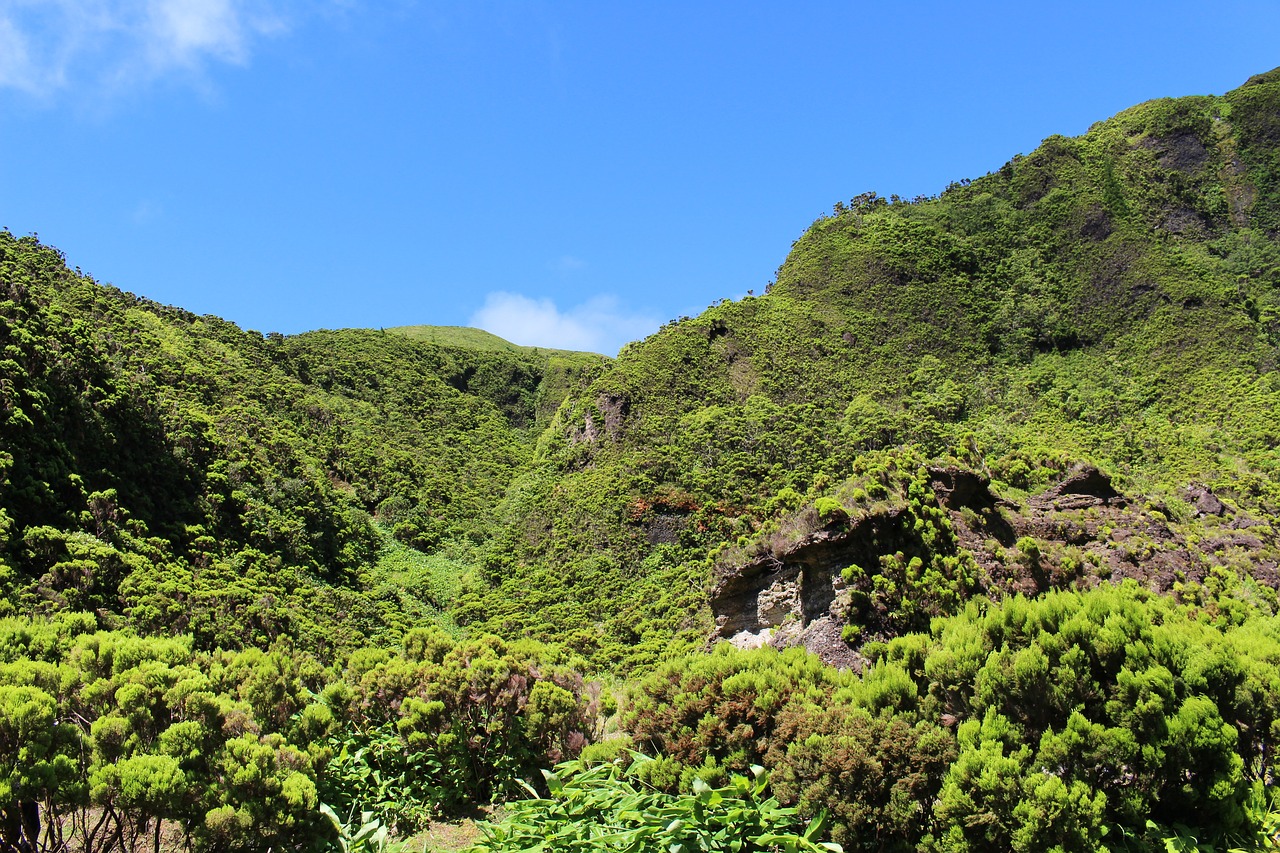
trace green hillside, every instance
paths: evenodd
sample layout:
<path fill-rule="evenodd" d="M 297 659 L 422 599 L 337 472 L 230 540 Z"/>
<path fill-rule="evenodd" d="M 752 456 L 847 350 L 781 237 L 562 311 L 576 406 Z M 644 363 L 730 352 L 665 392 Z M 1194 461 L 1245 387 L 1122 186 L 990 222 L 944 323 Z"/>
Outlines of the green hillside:
<path fill-rule="evenodd" d="M 481 329 L 466 327 L 448 326 L 412 325 L 391 328 L 386 331 L 413 339 L 441 345 L 499 352 L 519 352 L 526 349 Z"/>
<path fill-rule="evenodd" d="M 625 347 L 618 357 L 516 346 L 479 330 L 424 326 L 264 336 L 98 284 L 33 237 L 0 236 L 0 849 L 367 850 L 438 820 L 537 792 L 484 831 L 478 850 L 609 849 L 926 851 L 1275 850 L 1280 717 L 1280 68 L 1226 94 L 1147 102 L 929 198 L 844 200 L 797 239 L 765 295 L 720 303 Z"/>
<path fill-rule="evenodd" d="M 353 645 L 379 630 L 391 613 L 368 597 L 381 526 L 410 546 L 468 549 L 487 537 L 493 514 L 514 472 L 526 465 L 540 411 L 554 410 L 569 384 L 591 365 L 417 343 L 396 335 L 356 330 L 261 337 L 213 317 L 199 317 L 115 291 L 68 271 L 57 251 L 2 234 L 6 330 L 3 514 L 6 534 L 2 543 L 8 613 L 24 612 L 40 602 L 122 616 L 140 628 L 190 630 L 210 644 L 262 643 L 282 633 L 306 643 Z M 266 593 L 274 603 L 255 626 L 225 611 L 236 598 L 259 602 Z"/>
<path fill-rule="evenodd" d="M 1041 540 L 1044 579 L 1027 579 L 1026 557 L 977 519 L 967 524 L 957 511 L 946 525 L 973 542 L 986 569 L 970 586 L 989 592 L 1095 582 L 1115 567 L 1086 564 L 1085 536 L 1037 535 L 1065 525 L 1090 526 L 1086 517 L 1034 518 L 1028 501 L 1079 463 L 1100 467 L 1127 501 L 1127 514 L 1095 527 L 1119 530 L 1128 544 L 1105 538 L 1105 547 L 1148 551 L 1189 537 L 1220 545 L 1220 527 L 1248 525 L 1247 548 L 1193 547 L 1177 570 L 1194 578 L 1218 563 L 1275 574 L 1277 492 L 1277 345 L 1280 341 L 1280 254 L 1273 225 L 1277 216 L 1275 138 L 1280 82 L 1266 74 L 1226 96 L 1155 101 L 1127 111 L 1076 139 L 1056 137 L 983 178 L 954 184 L 938 197 L 907 202 L 863 196 L 842 204 L 800 236 L 767 295 L 721 304 L 628 347 L 588 390 L 569 399 L 539 443 L 537 469 L 520 477 L 508 503 L 513 513 L 488 558 L 497 592 L 472 606 L 488 628 L 554 636 L 566 625 L 605 625 L 582 639 L 584 652 L 610 660 L 646 661 L 644 639 L 657 655 L 682 625 L 694 643 L 709 630 L 710 552 L 729 544 L 747 559 L 785 529 L 796 539 L 822 501 L 839 501 L 842 515 L 862 515 L 908 490 L 915 468 L 957 466 L 991 480 L 1007 526 Z M 1230 508 L 1203 518 L 1187 500 L 1203 490 Z M 865 486 L 868 475 L 883 480 L 878 492 Z M 642 609 L 618 612 L 619 597 Z M 1174 577 L 1149 579 L 1167 589 Z"/>
<path fill-rule="evenodd" d="M 517 345 L 484 330 L 470 327 L 417 325 L 386 328 L 386 331 L 420 341 L 456 348 L 563 357 L 588 360 L 601 358 L 595 354 L 561 349 L 551 349 Z"/>

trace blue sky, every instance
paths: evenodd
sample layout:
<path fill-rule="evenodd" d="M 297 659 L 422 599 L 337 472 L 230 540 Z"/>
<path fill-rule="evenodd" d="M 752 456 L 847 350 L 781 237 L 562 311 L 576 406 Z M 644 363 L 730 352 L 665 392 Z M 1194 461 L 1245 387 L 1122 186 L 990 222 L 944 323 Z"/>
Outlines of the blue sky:
<path fill-rule="evenodd" d="M 938 193 L 950 180 L 984 174 L 1053 133 L 1074 134 L 1134 103 L 1158 97 L 1222 92 L 1280 64 L 1280 2 L 982 3 L 415 2 L 399 0 L 0 0 L 0 225 L 60 247 L 74 266 L 127 290 L 264 332 L 416 324 L 478 325 L 517 342 L 612 352 L 667 320 L 764 287 L 799 234 L 835 202 L 868 190 L 907 196 Z"/>

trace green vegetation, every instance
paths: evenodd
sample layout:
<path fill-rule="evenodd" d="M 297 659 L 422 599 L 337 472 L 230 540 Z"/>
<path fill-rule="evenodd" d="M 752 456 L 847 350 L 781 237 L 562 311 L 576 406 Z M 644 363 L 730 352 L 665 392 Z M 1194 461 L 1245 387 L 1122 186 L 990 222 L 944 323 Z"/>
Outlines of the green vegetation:
<path fill-rule="evenodd" d="M 690 793 L 670 796 L 635 783 L 651 760 L 635 753 L 630 767 L 624 770 L 617 764 L 603 764 L 591 767 L 572 761 L 544 774 L 552 797 L 515 803 L 503 822 L 482 828 L 487 839 L 470 850 L 474 853 L 509 851 L 580 849 L 630 851 L 662 849 L 678 853 L 749 853 L 774 850 L 788 853 L 840 851 L 839 845 L 814 841 L 823 827 L 819 818 L 804 828 L 796 821 L 794 809 L 782 808 L 774 798 L 766 798 L 767 781 L 762 767 L 752 767 L 752 778 L 734 775 L 724 787 L 714 788 L 696 779 Z"/>
<path fill-rule="evenodd" d="M 671 662 L 641 682 L 625 723 L 635 742 L 664 755 L 643 778 L 664 788 L 687 778 L 715 780 L 754 762 L 768 767 L 781 799 L 799 804 L 802 815 L 831 814 L 835 839 L 847 850 L 1063 850 L 1146 849 L 1187 824 L 1208 829 L 1217 845 L 1232 845 L 1275 817 L 1258 800 L 1274 773 L 1274 739 L 1280 728 L 1280 631 L 1274 590 L 1232 580 L 1214 598 L 1187 605 L 1127 583 L 1086 592 L 1056 592 L 1031 601 L 1017 596 L 998 604 L 972 602 L 958 616 L 937 622 L 929 634 L 909 634 L 868 649 L 872 662 L 859 677 L 824 668 L 799 650 L 742 652 L 723 646 L 715 654 Z"/>
<path fill-rule="evenodd" d="M 463 349 L 551 356 L 573 359 L 588 363 L 599 360 L 603 357 L 588 353 L 568 350 L 533 347 L 514 344 L 498 336 L 480 329 L 468 327 L 413 325 L 389 328 L 385 331 L 417 340 L 457 349 Z"/>
<path fill-rule="evenodd" d="M 421 326 L 266 336 L 99 285 L 37 239 L 0 232 L 0 846 L 9 849 L 378 849 L 434 820 L 512 800 L 475 849 L 677 849 L 1015 851 L 1276 849 L 1280 685 L 1280 430 L 1280 71 L 1225 94 L 1145 103 L 929 198 L 843 200 L 798 238 L 769 291 L 671 323 L 617 357 L 519 347 L 477 330 Z"/>
<path fill-rule="evenodd" d="M 493 638 L 456 642 L 436 628 L 408 631 L 401 648 L 367 648 L 353 654 L 343 668 L 327 667 L 281 638 L 265 650 L 199 652 L 190 635 L 165 638 L 98 630 L 93 615 L 68 613 L 51 620 L 0 619 L 0 827 L 6 844 L 24 850 L 161 849 L 161 836 L 196 851 L 322 845 L 331 835 L 331 824 L 321 813 L 359 815 L 365 807 L 399 830 L 410 831 L 431 815 L 463 811 L 514 790 L 540 768 L 577 754 L 592 732 L 600 707 L 598 690 L 547 651 L 528 644 L 511 648 Z"/>

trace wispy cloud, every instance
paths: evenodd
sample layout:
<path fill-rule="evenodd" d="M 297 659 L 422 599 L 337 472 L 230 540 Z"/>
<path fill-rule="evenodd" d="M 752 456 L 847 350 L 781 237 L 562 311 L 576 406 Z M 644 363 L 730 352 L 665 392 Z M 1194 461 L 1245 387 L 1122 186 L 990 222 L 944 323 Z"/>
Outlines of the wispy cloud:
<path fill-rule="evenodd" d="M 588 263 L 584 260 L 574 256 L 565 254 L 561 256 L 553 262 L 551 266 L 553 270 L 559 273 L 564 274 L 572 273 L 587 268 Z"/>
<path fill-rule="evenodd" d="M 162 218 L 164 213 L 163 207 L 160 203 L 150 199 L 143 199 L 136 205 L 131 214 L 131 218 L 134 223 L 138 225 L 144 225 L 149 224 Z"/>
<path fill-rule="evenodd" d="M 85 88 L 98 95 L 178 73 L 198 75 L 209 63 L 246 64 L 255 40 L 289 29 L 280 0 L 0 0 L 0 86 L 47 98 L 69 88 Z"/>
<path fill-rule="evenodd" d="M 563 311 L 549 298 L 536 299 L 510 292 L 494 292 L 487 295 L 484 305 L 470 318 L 470 326 L 481 328 L 521 345 L 588 351 L 613 354 L 625 343 L 642 337 L 656 330 L 661 323 L 655 317 L 625 309 L 613 296 L 600 296 Z"/>

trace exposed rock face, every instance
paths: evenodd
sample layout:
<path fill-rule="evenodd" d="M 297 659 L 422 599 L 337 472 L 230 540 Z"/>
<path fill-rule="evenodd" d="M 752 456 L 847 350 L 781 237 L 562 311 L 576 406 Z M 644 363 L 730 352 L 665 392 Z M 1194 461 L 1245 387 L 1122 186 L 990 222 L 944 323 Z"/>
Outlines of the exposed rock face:
<path fill-rule="evenodd" d="M 867 535 L 860 524 L 843 531 L 824 529 L 808 535 L 781 554 L 767 553 L 727 572 L 720 579 L 712 593 L 711 602 L 716 618 L 718 637 L 729 637 L 744 631 L 756 632 L 777 627 L 788 621 L 799 621 L 802 625 L 827 614 L 836 594 L 832 579 L 842 568 L 855 560 L 854 554 L 863 550 L 856 543 Z"/>
<path fill-rule="evenodd" d="M 976 511 L 986 508 L 994 508 L 998 503 L 998 499 L 990 492 L 990 480 L 978 472 L 953 466 L 942 468 L 931 468 L 929 472 L 933 490 L 940 504 L 949 510 L 958 511 L 964 506 Z"/>
<path fill-rule="evenodd" d="M 929 469 L 931 485 L 939 506 L 948 511 L 957 546 L 972 555 L 983 576 L 980 585 L 989 595 L 1034 594 L 1053 588 L 1088 587 L 1105 580 L 1132 578 L 1153 589 L 1167 591 L 1177 581 L 1200 581 L 1213 565 L 1241 559 L 1244 554 L 1274 553 L 1277 536 L 1269 525 L 1243 516 L 1223 521 L 1220 534 L 1191 544 L 1169 524 L 1164 512 L 1122 497 L 1106 474 L 1091 466 L 1079 465 L 1050 488 L 1019 505 L 994 495 L 989 478 L 978 472 L 953 466 Z M 845 588 L 841 570 L 849 566 L 875 567 L 882 553 L 892 553 L 905 510 L 899 506 L 869 515 L 832 517 L 821 527 L 797 539 L 779 541 L 738 565 L 721 568 L 710 602 L 718 626 L 712 639 L 729 639 L 740 647 L 803 645 L 832 665 L 860 668 L 864 658 L 840 638 L 851 592 Z M 1229 508 L 1204 485 L 1192 483 L 1181 494 L 1200 517 L 1231 515 Z M 1263 558 L 1253 557 L 1251 572 L 1257 579 L 1280 581 L 1280 568 Z M 1026 537 L 1038 543 L 1034 553 L 1020 543 Z M 810 529 L 822 524 L 810 510 Z M 875 632 L 880 626 L 861 626 Z"/>
<path fill-rule="evenodd" d="M 762 625 L 778 625 L 789 615 L 802 612 L 803 608 L 799 593 L 799 577 L 794 578 L 778 578 L 768 587 L 757 593 L 757 624 Z"/>
<path fill-rule="evenodd" d="M 772 628 L 768 628 L 755 632 L 744 630 L 727 638 L 728 642 L 738 648 L 745 649 L 758 648 L 770 644 L 774 632 Z"/>
<path fill-rule="evenodd" d="M 854 563 L 875 561 L 877 557 L 875 542 L 884 529 L 895 526 L 902 511 L 896 508 L 879 515 L 863 517 L 848 525 L 842 520 L 811 533 L 787 547 L 761 555 L 722 573 L 710 598 L 716 620 L 715 638 L 731 638 L 739 646 L 753 642 L 747 635 L 778 646 L 803 644 L 832 664 L 849 665 L 856 656 L 839 638 L 840 626 L 831 610 L 843 585 L 841 570 Z"/>
<path fill-rule="evenodd" d="M 611 438 L 616 439 L 621 429 L 623 423 L 630 410 L 630 400 L 625 396 L 610 394 L 601 394 L 597 400 L 597 405 L 605 420 L 605 430 Z"/>
<path fill-rule="evenodd" d="M 1200 170 L 1210 161 L 1212 156 L 1209 150 L 1195 133 L 1183 132 L 1169 137 L 1148 137 L 1143 142 L 1144 146 L 1153 149 L 1158 157 L 1158 161 L 1163 168 L 1175 170 L 1188 174 L 1192 174 Z"/>
<path fill-rule="evenodd" d="M 713 639 L 728 639 L 741 647 L 802 645 L 831 664 L 843 667 L 860 667 L 864 658 L 840 638 L 844 614 L 848 612 L 849 598 L 841 572 L 850 565 L 877 566 L 882 553 L 893 551 L 902 534 L 906 509 L 901 506 L 851 518 L 842 513 L 831 517 L 824 526 L 792 542 L 773 546 L 742 564 L 722 570 L 710 599 L 717 626 Z M 963 509 L 986 513 L 997 526 L 1003 522 L 997 510 L 1001 503 L 991 492 L 989 479 L 976 472 L 952 466 L 930 470 L 932 487 L 940 505 L 956 514 Z M 1005 536 L 1012 542 L 1012 529 Z M 970 544 L 980 547 L 980 539 Z"/>
<path fill-rule="evenodd" d="M 585 415 L 584 426 L 580 432 L 575 429 L 570 432 L 570 441 L 575 444 L 579 441 L 584 441 L 588 443 L 593 443 L 597 441 L 600 433 L 592 413 L 589 410 Z"/>
<path fill-rule="evenodd" d="M 1105 239 L 1113 232 L 1113 224 L 1109 215 L 1102 206 L 1094 206 L 1087 214 L 1081 224 L 1080 231 L 1081 236 L 1093 241 L 1099 242 Z"/>
<path fill-rule="evenodd" d="M 1063 480 L 1042 494 L 1032 499 L 1031 504 L 1039 508 L 1051 507 L 1055 509 L 1081 509 L 1093 506 L 1108 505 L 1121 497 L 1114 489 L 1108 476 L 1093 466 L 1079 465 L 1072 469 Z"/>
<path fill-rule="evenodd" d="M 685 526 L 684 518 L 674 513 L 657 513 L 651 522 L 646 525 L 646 537 L 649 543 L 654 545 L 661 544 L 673 544 L 679 541 L 680 534 Z"/>
<path fill-rule="evenodd" d="M 829 665 L 844 669 L 861 671 L 867 660 L 860 652 L 846 643 L 842 637 L 843 622 L 832 616 L 823 616 L 802 627 L 794 623 L 779 629 L 771 637 L 770 642 L 778 647 L 802 646 Z"/>
<path fill-rule="evenodd" d="M 596 401 L 596 407 L 604 423 L 599 423 L 595 413 L 589 409 L 584 413 L 582 426 L 570 425 L 565 434 L 571 445 L 585 442 L 591 444 L 599 441 L 601 437 L 606 435 L 610 438 L 616 440 L 630 411 L 630 401 L 626 396 L 614 394 L 600 394 Z"/>
<path fill-rule="evenodd" d="M 1077 466 L 1055 485 L 1028 500 L 1024 507 L 1000 500 L 998 514 L 986 513 L 975 528 L 963 514 L 953 513 L 951 520 L 961 544 L 987 572 L 989 592 L 1036 594 L 1047 589 L 1094 585 L 1104 580 L 1133 579 L 1154 590 L 1169 591 L 1177 581 L 1201 581 L 1212 566 L 1243 559 L 1251 564 L 1250 573 L 1263 582 L 1280 574 L 1274 561 L 1263 555 L 1276 543 L 1276 531 L 1256 520 L 1237 516 L 1223 525 L 1221 534 L 1191 543 L 1171 525 L 1162 509 L 1127 499 L 1116 491 L 1108 476 L 1092 466 Z M 1200 518 L 1230 516 L 1232 511 L 1204 485 L 1192 483 L 1180 492 Z M 1040 542 L 1044 558 L 1035 565 L 1023 565 L 1000 555 L 998 549 L 1007 549 L 1024 536 Z M 1259 524 L 1258 528 L 1243 536 L 1233 532 Z"/>

